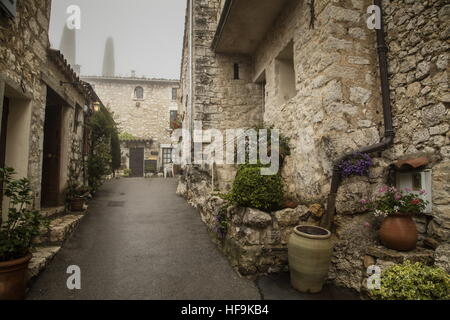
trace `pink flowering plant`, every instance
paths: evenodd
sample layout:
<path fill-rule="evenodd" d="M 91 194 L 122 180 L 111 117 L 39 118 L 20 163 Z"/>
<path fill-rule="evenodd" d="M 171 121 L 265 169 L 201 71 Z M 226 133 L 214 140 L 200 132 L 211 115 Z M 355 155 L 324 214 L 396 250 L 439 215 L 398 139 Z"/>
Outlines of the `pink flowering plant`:
<path fill-rule="evenodd" d="M 374 216 L 387 216 L 400 213 L 407 214 L 419 214 L 423 212 L 429 202 L 419 197 L 427 193 L 422 189 L 419 194 L 413 193 L 409 189 L 399 190 L 394 187 L 383 186 L 379 191 L 379 196 L 372 203 L 362 199 L 360 203 L 368 209 L 374 210 Z"/>

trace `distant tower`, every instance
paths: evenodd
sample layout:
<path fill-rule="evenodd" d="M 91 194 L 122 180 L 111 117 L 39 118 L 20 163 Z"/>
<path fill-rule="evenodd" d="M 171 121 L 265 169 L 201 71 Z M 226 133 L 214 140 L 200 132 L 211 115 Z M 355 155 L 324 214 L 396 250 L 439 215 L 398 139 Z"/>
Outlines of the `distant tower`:
<path fill-rule="evenodd" d="M 60 45 L 60 50 L 67 60 L 68 63 L 73 67 L 75 67 L 76 59 L 76 37 L 75 28 L 71 30 L 67 27 L 66 23 L 62 34 Z"/>
<path fill-rule="evenodd" d="M 107 39 L 105 46 L 102 75 L 104 77 L 114 77 L 115 73 L 115 68 L 114 47 L 114 42 L 112 38 L 111 37 Z"/>

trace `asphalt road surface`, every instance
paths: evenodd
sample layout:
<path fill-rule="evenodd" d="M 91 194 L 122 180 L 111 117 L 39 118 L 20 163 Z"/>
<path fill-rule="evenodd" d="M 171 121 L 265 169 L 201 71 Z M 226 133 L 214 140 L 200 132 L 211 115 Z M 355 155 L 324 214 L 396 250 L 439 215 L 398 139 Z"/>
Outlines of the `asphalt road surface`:
<path fill-rule="evenodd" d="M 107 182 L 90 202 L 88 212 L 73 235 L 43 272 L 32 285 L 28 294 L 28 299 L 260 299 L 261 296 L 255 282 L 240 277 L 233 270 L 225 258 L 211 241 L 197 211 L 188 205 L 185 200 L 175 194 L 177 179 L 147 178 L 124 178 Z M 70 265 L 80 266 L 81 272 L 81 290 L 68 290 L 66 283 L 69 276 L 66 272 Z"/>
<path fill-rule="evenodd" d="M 226 259 L 211 241 L 196 209 L 189 206 L 185 200 L 175 194 L 177 179 L 147 178 L 124 178 L 107 182 L 89 203 L 89 210 L 72 237 L 68 239 L 60 251 L 31 286 L 27 298 L 53 300 L 133 299 L 137 300 L 156 299 L 180 299 L 195 300 L 202 299 L 231 300 L 250 299 L 299 300 L 343 300 L 358 299 L 358 295 L 349 290 L 326 285 L 321 293 L 315 294 L 298 293 L 290 285 L 289 274 L 280 274 L 261 277 L 254 281 L 240 277 L 231 267 Z M 81 290 L 69 290 L 66 283 L 69 276 L 66 271 L 72 264 L 81 268 Z"/>

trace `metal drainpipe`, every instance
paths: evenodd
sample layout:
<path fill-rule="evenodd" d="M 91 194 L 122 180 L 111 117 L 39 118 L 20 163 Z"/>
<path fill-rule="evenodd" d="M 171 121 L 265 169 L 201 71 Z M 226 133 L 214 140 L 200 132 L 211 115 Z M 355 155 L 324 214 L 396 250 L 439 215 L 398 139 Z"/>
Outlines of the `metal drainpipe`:
<path fill-rule="evenodd" d="M 189 9 L 190 13 L 189 24 L 189 33 L 190 37 L 189 44 L 189 93 L 189 110 L 190 112 L 189 125 L 191 137 L 191 151 L 193 148 L 193 136 L 194 116 L 193 103 L 194 99 L 193 94 L 194 89 L 193 88 L 193 38 L 194 40 L 193 31 L 193 21 L 194 17 L 193 8 L 193 0 L 189 0 Z"/>
<path fill-rule="evenodd" d="M 321 222 L 321 226 L 330 230 L 332 226 L 336 207 L 336 197 L 341 181 L 341 177 L 339 169 L 339 164 L 350 156 L 356 153 L 370 153 L 383 151 L 389 148 L 393 143 L 395 133 L 393 127 L 391 108 L 390 94 L 388 74 L 387 51 L 388 51 L 385 40 L 384 33 L 383 13 L 381 0 L 374 0 L 374 4 L 381 9 L 381 29 L 376 29 L 377 47 L 379 62 L 380 75 L 382 95 L 383 112 L 385 133 L 381 142 L 368 146 L 362 148 L 353 152 L 344 155 L 335 161 L 333 165 L 333 171 L 330 191 L 327 202 L 327 206 L 325 215 Z"/>

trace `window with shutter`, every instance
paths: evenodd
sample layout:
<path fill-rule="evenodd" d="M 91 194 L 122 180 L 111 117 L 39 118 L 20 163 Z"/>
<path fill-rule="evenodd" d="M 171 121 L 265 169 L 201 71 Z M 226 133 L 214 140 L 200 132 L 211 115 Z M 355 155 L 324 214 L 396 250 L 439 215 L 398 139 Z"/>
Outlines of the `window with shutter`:
<path fill-rule="evenodd" d="M 139 86 L 135 88 L 134 94 L 134 98 L 137 99 L 142 100 L 144 97 L 144 89 L 141 87 Z"/>

